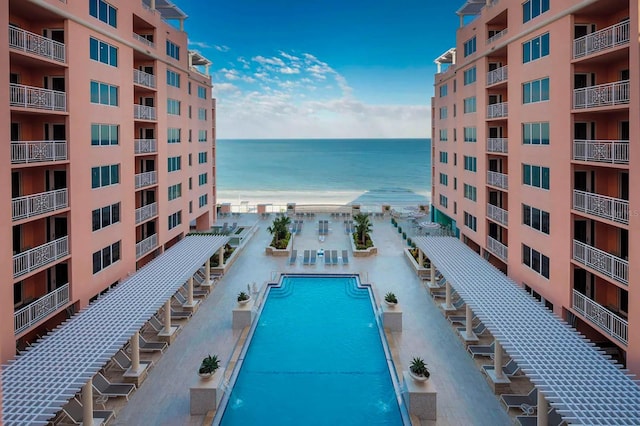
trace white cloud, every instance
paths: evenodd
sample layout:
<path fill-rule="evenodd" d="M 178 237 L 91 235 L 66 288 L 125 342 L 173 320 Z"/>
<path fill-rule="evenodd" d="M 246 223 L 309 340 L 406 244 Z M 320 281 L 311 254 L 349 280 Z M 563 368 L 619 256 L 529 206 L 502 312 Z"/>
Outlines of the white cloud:
<path fill-rule="evenodd" d="M 218 72 L 222 73 L 227 80 L 236 80 L 240 78 L 238 71 L 234 69 L 230 69 L 224 68 Z"/>
<path fill-rule="evenodd" d="M 238 92 L 240 89 L 235 85 L 231 83 L 218 83 L 214 84 L 213 89 L 214 94 L 221 94 L 231 92 Z"/>
<path fill-rule="evenodd" d="M 250 65 L 249 61 L 248 61 L 242 57 L 238 57 L 237 60 L 237 61 L 243 64 L 243 68 L 246 69 L 250 69 Z"/>
<path fill-rule="evenodd" d="M 298 68 L 288 67 L 289 66 L 278 69 L 280 70 L 278 71 L 283 74 L 299 74 L 300 72 L 300 70 Z"/>
<path fill-rule="evenodd" d="M 189 40 L 188 43 L 189 46 L 193 46 L 204 49 L 212 48 L 213 47 L 209 44 L 205 42 L 193 41 Z"/>
<path fill-rule="evenodd" d="M 227 52 L 231 49 L 228 46 L 224 45 L 215 45 L 214 48 L 219 51 L 222 52 Z"/>
<path fill-rule="evenodd" d="M 292 61 L 299 61 L 300 59 L 301 58 L 285 53 L 287 52 L 280 51 L 280 55 Z"/>
<path fill-rule="evenodd" d="M 273 57 L 269 58 L 261 56 L 257 56 L 252 58 L 252 60 L 259 63 L 264 65 L 265 64 L 273 65 L 283 67 L 285 66 L 285 63 L 281 59 L 277 57 Z"/>

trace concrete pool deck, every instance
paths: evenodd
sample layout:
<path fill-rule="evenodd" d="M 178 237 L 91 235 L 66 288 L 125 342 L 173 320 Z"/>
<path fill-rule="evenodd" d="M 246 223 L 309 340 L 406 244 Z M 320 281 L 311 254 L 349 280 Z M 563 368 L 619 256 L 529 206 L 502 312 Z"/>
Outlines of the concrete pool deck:
<path fill-rule="evenodd" d="M 452 327 L 431 299 L 426 288 L 409 265 L 402 251 L 406 244 L 387 218 L 382 219 L 372 218 L 374 242 L 378 248 L 378 255 L 354 259 L 342 218 L 334 218 L 327 214 L 316 214 L 314 218 L 305 217 L 303 231 L 294 240 L 294 248 L 298 250 L 298 261 L 290 266 L 288 257 L 273 257 L 265 255 L 265 248 L 272 238 L 266 230 L 273 218 L 264 220 L 253 214 L 244 214 L 235 219 L 241 226 L 256 223 L 259 228 L 237 259 L 190 320 L 186 323 L 175 341 L 158 361 L 146 380 L 119 412 L 113 423 L 118 425 L 202 425 L 206 416 L 189 416 L 189 388 L 200 380 L 196 373 L 202 359 L 209 354 L 217 354 L 225 368 L 242 330 L 231 330 L 231 311 L 236 305 L 237 292 L 246 291 L 248 283 L 256 282 L 261 288 L 275 273 L 286 272 L 331 273 L 360 273 L 363 281 L 373 283 L 377 298 L 392 290 L 398 298 L 403 314 L 403 331 L 391 333 L 393 340 L 390 345 L 395 348 L 402 364 L 396 367 L 404 370 L 413 356 L 422 356 L 432 372 L 431 380 L 437 390 L 437 421 L 422 421 L 420 425 L 509 425 L 513 423 L 504 408 L 493 394 L 476 364 L 468 354 Z M 302 256 L 304 249 L 320 249 L 349 250 L 349 264 L 326 265 L 320 257 L 315 265 L 302 265 Z M 318 240 L 318 219 L 329 220 L 329 232 L 323 243 Z"/>

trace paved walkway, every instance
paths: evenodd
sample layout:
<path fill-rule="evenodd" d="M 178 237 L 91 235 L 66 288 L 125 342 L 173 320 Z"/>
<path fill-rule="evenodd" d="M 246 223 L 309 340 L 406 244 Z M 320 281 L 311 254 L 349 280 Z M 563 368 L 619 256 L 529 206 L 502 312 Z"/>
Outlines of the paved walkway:
<path fill-rule="evenodd" d="M 492 392 L 448 322 L 432 301 L 426 290 L 410 267 L 402 252 L 405 243 L 387 219 L 373 219 L 373 238 L 379 251 L 377 256 L 369 258 L 353 258 L 350 251 L 350 265 L 328 266 L 320 257 L 316 266 L 303 266 L 301 257 L 304 249 L 337 249 L 339 254 L 350 245 L 341 219 L 331 218 L 328 214 L 306 219 L 302 233 L 293 241 L 300 257 L 295 265 L 289 265 L 287 257 L 277 258 L 265 256 L 264 249 L 272 237 L 265 231 L 272 220 L 260 220 L 254 215 L 246 214 L 237 221 L 242 225 L 257 221 L 260 228 L 239 257 L 156 365 L 143 385 L 120 412 L 114 423 L 118 425 L 201 425 L 205 417 L 189 415 L 189 387 L 199 380 L 196 372 L 201 360 L 208 354 L 217 354 L 225 366 L 230 357 L 240 333 L 231 329 L 231 311 L 236 305 L 237 293 L 247 289 L 247 283 L 255 282 L 261 285 L 271 277 L 272 272 L 360 272 L 373 283 L 378 297 L 391 290 L 397 295 L 403 314 L 403 332 L 392 333 L 404 368 L 414 355 L 425 358 L 432 373 L 431 379 L 437 390 L 437 422 L 422 421 L 422 425 L 511 425 L 511 420 Z M 330 232 L 324 243 L 317 240 L 318 219 L 329 219 Z"/>

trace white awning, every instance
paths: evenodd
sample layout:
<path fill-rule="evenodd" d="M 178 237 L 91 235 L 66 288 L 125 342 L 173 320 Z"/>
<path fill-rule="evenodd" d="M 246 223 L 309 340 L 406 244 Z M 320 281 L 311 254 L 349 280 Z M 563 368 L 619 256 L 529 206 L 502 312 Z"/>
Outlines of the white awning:
<path fill-rule="evenodd" d="M 514 282 L 455 237 L 416 237 L 413 241 L 426 255 L 490 331 L 500 342 L 506 351 L 518 364 L 549 402 L 568 423 L 584 425 L 640 425 L 640 388 L 620 366 L 611 362 L 588 340 L 541 305 Z"/>
<path fill-rule="evenodd" d="M 195 235 L 186 237 L 137 272 L 46 336 L 26 352 L 5 366 L 2 373 L 3 421 L 5 426 L 16 425 L 45 425 L 111 358 L 162 306 L 211 256 L 227 243 L 229 237 L 214 235 Z"/>
<path fill-rule="evenodd" d="M 486 6 L 486 0 L 467 0 L 461 8 L 457 10 L 456 14 L 461 15 L 476 15 L 480 14 L 481 10 Z"/>

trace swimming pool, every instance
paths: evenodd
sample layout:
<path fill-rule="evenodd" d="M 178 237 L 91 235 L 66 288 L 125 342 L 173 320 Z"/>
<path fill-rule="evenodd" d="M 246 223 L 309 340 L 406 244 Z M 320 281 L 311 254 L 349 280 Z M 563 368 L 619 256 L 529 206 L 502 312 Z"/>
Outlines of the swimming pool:
<path fill-rule="evenodd" d="M 215 421 L 225 426 L 275 424 L 280 426 L 295 425 L 398 425 L 409 424 L 402 405 L 389 353 L 383 345 L 384 336 L 374 313 L 370 289 L 358 286 L 358 278 L 351 276 L 289 276 L 282 279 L 281 286 L 270 288 L 260 315 L 241 357 L 240 369 L 232 377 L 232 388 L 223 401 Z"/>

